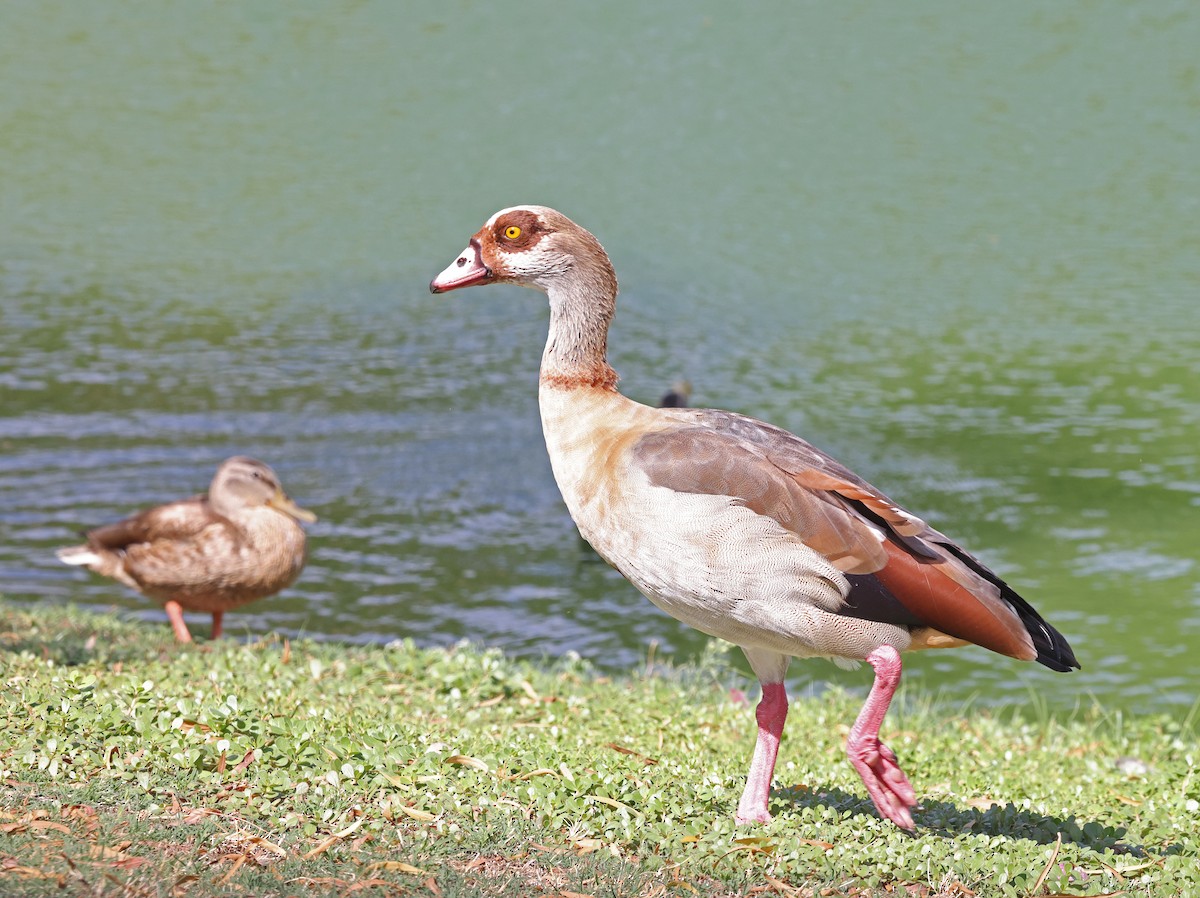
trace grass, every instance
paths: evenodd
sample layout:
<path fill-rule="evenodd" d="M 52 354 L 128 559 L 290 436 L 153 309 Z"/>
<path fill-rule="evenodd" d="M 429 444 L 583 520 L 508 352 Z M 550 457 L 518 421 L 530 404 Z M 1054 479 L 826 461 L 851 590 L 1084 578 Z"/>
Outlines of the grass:
<path fill-rule="evenodd" d="M 842 750 L 859 699 L 839 692 L 794 702 L 784 740 L 768 826 L 735 828 L 732 817 L 753 742 L 753 711 L 738 692 L 750 688 L 716 651 L 695 666 L 609 679 L 575 657 L 535 666 L 480 648 L 353 647 L 275 638 L 176 646 L 167 628 L 60 609 L 29 609 L 0 601 L 0 672 L 4 685 L 0 765 L 0 895 L 471 896 L 863 896 L 1200 895 L 1200 751 L 1192 722 L 1087 709 L 1064 721 L 960 709 L 911 697 L 892 710 L 884 731 L 921 796 L 915 836 L 878 819 Z"/>

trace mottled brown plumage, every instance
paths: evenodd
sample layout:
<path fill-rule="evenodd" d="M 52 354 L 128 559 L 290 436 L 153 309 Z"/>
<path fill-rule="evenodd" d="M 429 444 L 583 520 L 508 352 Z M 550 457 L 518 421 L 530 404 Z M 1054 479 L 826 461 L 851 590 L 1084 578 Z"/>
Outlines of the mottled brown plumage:
<path fill-rule="evenodd" d="M 94 572 L 117 580 L 139 592 L 163 603 L 179 641 L 192 641 L 181 614 L 185 610 L 212 613 L 214 638 L 220 636 L 223 612 L 276 593 L 296 580 L 305 562 L 306 537 L 297 521 L 314 521 L 316 516 L 298 506 L 286 496 L 275 473 L 264 462 L 238 455 L 221 463 L 207 494 L 150 508 L 126 519 L 88 531 L 86 544 L 58 550 L 58 557 L 66 563 L 85 566 Z"/>

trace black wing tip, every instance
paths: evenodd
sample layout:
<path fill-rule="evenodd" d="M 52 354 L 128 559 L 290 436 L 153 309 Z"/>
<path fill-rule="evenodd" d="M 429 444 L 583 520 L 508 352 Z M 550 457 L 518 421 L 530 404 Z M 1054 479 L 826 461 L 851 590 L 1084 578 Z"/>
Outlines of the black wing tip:
<path fill-rule="evenodd" d="M 1035 661 L 1050 669 L 1057 672 L 1068 673 L 1082 668 L 1072 652 L 1068 649 L 1064 655 L 1052 655 L 1040 652 Z"/>
<path fill-rule="evenodd" d="M 1082 668 L 1065 637 L 1055 629 L 1038 618 L 1039 629 L 1041 633 L 1034 634 L 1034 645 L 1038 653 L 1036 661 L 1052 670 L 1068 673 Z"/>

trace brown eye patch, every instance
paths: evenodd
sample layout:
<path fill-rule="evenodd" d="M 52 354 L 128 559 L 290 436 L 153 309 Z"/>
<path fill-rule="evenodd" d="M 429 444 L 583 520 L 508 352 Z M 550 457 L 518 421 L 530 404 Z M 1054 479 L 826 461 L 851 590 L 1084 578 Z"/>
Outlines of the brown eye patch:
<path fill-rule="evenodd" d="M 525 210 L 517 210 L 508 213 L 497 220 L 493 227 L 493 233 L 497 244 L 506 250 L 513 251 L 527 250 L 536 244 L 544 234 L 545 230 L 536 214 Z"/>

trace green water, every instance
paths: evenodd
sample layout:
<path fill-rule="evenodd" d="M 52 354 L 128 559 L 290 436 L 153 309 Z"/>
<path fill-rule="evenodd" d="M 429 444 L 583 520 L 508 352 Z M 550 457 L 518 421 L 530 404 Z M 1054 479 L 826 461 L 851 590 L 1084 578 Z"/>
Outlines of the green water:
<path fill-rule="evenodd" d="M 555 205 L 594 231 L 610 250 L 623 284 L 611 355 L 628 393 L 649 402 L 680 375 L 695 384 L 694 402 L 758 415 L 807 436 L 993 564 L 1069 637 L 1085 669 L 1067 677 L 972 650 L 913 657 L 907 677 L 965 700 L 1075 702 L 1185 709 L 1195 701 L 1200 633 L 1200 61 L 1200 9 L 1057 1 L 1019 4 L 606 4 L 180 3 L 164 8 L 128 3 L 6 2 L 0 18 L 0 591 L 16 601 L 76 602 L 162 618 L 135 595 L 56 563 L 52 550 L 85 528 L 203 487 L 221 458 L 242 451 L 270 461 L 295 497 L 318 512 L 309 567 L 296 587 L 230 617 L 231 633 L 279 631 L 372 641 L 408 636 L 433 645 L 466 638 L 530 655 L 576 650 L 604 668 L 628 670 L 656 640 L 662 653 L 691 657 L 704 639 L 662 615 L 580 547 L 555 489 L 541 442 L 534 390 L 546 312 L 536 294 L 503 287 L 432 298 L 425 287 L 493 210 L 522 201 Z M 793 667 L 795 677 L 863 686 L 867 676 L 815 661 Z"/>

